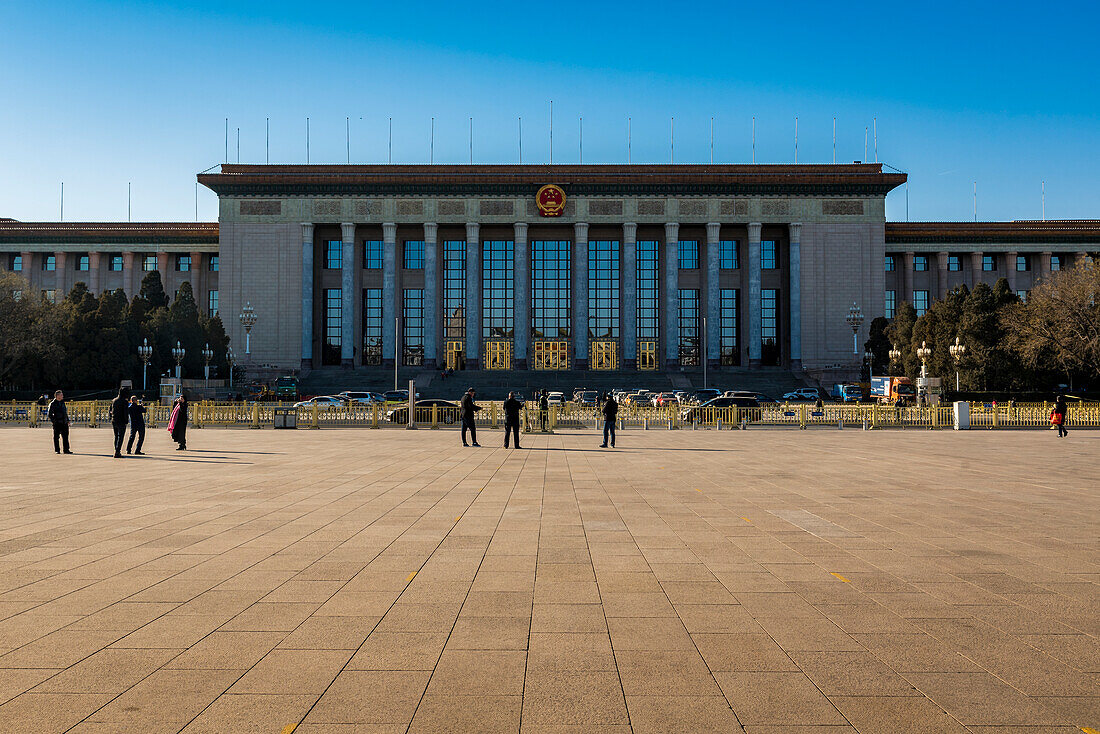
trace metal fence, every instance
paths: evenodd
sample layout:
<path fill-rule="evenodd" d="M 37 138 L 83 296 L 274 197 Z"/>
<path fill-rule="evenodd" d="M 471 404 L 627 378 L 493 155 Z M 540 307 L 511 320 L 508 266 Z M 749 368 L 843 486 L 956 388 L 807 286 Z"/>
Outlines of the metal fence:
<path fill-rule="evenodd" d="M 934 429 L 953 428 L 953 408 L 949 405 L 916 407 L 910 406 L 831 404 L 820 407 L 804 403 L 789 403 L 750 408 L 731 408 L 621 406 L 616 421 L 622 429 L 726 429 L 762 426 L 782 426 L 805 429 L 815 427 L 916 428 Z M 189 425 L 194 428 L 215 427 L 265 428 L 274 426 L 276 411 L 290 412 L 298 428 L 334 428 L 339 427 L 382 428 L 405 427 L 408 423 L 408 407 L 404 404 L 329 406 L 314 405 L 298 407 L 282 403 L 230 403 L 196 402 L 190 404 Z M 970 403 L 970 427 L 974 429 L 1049 428 L 1052 403 L 1003 404 Z M 522 427 L 529 432 L 599 427 L 603 419 L 599 407 L 568 404 L 542 411 L 531 401 L 521 413 Z M 32 427 L 47 424 L 46 407 L 26 402 L 0 403 L 0 425 Z M 66 403 L 72 425 L 94 427 L 109 424 L 109 401 L 75 401 Z M 424 429 L 460 425 L 458 408 L 442 406 L 416 406 L 415 423 Z M 1070 405 L 1066 423 L 1068 427 L 1100 427 L 1100 403 L 1077 403 Z M 476 426 L 494 428 L 503 425 L 504 416 L 501 402 L 481 402 L 475 420 Z M 146 420 L 149 429 L 167 425 L 171 405 L 149 404 Z"/>

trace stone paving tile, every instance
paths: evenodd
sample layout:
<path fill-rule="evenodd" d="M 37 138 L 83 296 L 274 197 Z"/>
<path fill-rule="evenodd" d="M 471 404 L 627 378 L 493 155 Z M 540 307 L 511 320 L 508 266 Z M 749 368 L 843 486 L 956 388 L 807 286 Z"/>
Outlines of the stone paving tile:
<path fill-rule="evenodd" d="M 0 430 L 0 452 L 12 466 L 1 496 L 10 508 L 0 528 L 0 730 L 81 732 L 278 731 L 297 724 L 296 734 L 459 731 L 584 732 L 744 731 L 754 734 L 814 734 L 955 732 L 1059 734 L 1100 726 L 1100 468 L 1094 460 L 1100 437 L 1080 431 L 1072 443 L 1055 444 L 1060 480 L 1052 486 L 1041 432 L 625 432 L 615 453 L 590 450 L 591 434 L 530 435 L 525 452 L 459 450 L 453 431 L 197 432 L 195 450 L 173 462 L 114 463 L 79 454 L 44 492 L 35 431 Z M 101 432 L 77 430 L 74 446 L 110 438 Z M 147 443 L 153 459 L 169 445 L 158 432 Z M 346 451 L 367 438 L 370 452 Z"/>

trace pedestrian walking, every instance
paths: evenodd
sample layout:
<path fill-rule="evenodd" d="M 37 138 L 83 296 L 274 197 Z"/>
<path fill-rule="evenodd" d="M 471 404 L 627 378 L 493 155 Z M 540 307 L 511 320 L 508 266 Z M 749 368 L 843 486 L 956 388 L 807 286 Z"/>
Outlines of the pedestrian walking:
<path fill-rule="evenodd" d="M 54 399 L 48 404 L 47 415 L 53 429 L 53 442 L 55 453 L 62 454 L 62 445 L 65 454 L 72 454 L 69 442 L 69 427 L 70 423 L 62 390 L 57 390 L 54 394 Z"/>
<path fill-rule="evenodd" d="M 121 449 L 126 436 L 126 431 L 129 418 L 129 402 L 130 392 L 128 388 L 120 388 L 118 395 L 112 400 L 109 411 L 110 419 L 114 435 L 114 458 L 122 458 Z"/>
<path fill-rule="evenodd" d="M 1051 415 L 1051 423 L 1057 427 L 1059 439 L 1068 435 L 1068 431 L 1065 426 L 1068 409 L 1064 396 L 1058 395 L 1057 399 Z"/>
<path fill-rule="evenodd" d="M 130 397 L 130 402 L 128 406 L 130 425 L 130 432 L 127 444 L 127 454 L 143 455 L 142 448 L 145 436 L 145 418 L 146 408 L 139 397 L 135 395 Z M 135 436 L 137 439 L 136 451 L 132 451 L 135 441 Z"/>
<path fill-rule="evenodd" d="M 615 424 L 618 408 L 618 404 L 613 396 L 609 396 L 602 406 L 602 413 L 604 417 L 604 422 L 603 443 L 599 446 L 606 449 L 610 438 L 610 447 L 615 448 Z"/>
<path fill-rule="evenodd" d="M 174 402 L 173 407 L 169 421 L 168 428 L 172 438 L 178 445 L 176 450 L 186 450 L 186 431 L 188 419 L 188 401 L 182 393 Z"/>
<path fill-rule="evenodd" d="M 509 448 L 509 439 L 510 435 L 514 436 L 513 444 L 515 449 L 520 449 L 520 420 L 519 415 L 523 405 L 515 396 L 515 392 L 509 392 L 507 400 L 503 403 L 503 408 L 505 420 L 504 448 Z"/>
<path fill-rule="evenodd" d="M 480 447 L 476 437 L 476 429 L 474 421 L 475 412 L 479 409 L 474 402 L 475 391 L 472 387 L 467 390 L 460 403 L 461 421 L 461 434 L 463 446 L 468 446 L 466 437 L 469 430 L 471 440 L 474 447 Z"/>

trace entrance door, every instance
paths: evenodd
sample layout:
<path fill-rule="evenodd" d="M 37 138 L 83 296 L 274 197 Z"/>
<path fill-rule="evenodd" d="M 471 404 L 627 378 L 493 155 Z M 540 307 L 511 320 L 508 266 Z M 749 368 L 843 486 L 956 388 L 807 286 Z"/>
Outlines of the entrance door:
<path fill-rule="evenodd" d="M 487 341 L 483 343 L 484 360 L 485 370 L 508 370 L 512 369 L 513 346 L 511 341 Z"/>
<path fill-rule="evenodd" d="M 564 341 L 535 341 L 533 345 L 534 360 L 533 369 L 538 370 L 568 370 L 568 343 Z"/>
<path fill-rule="evenodd" d="M 657 370 L 657 342 L 653 341 L 644 341 L 638 343 L 638 370 Z"/>
<path fill-rule="evenodd" d="M 592 343 L 592 362 L 591 367 L 595 370 L 616 370 L 619 368 L 618 359 L 618 343 L 614 341 L 596 341 Z"/>
<path fill-rule="evenodd" d="M 452 370 L 460 370 L 464 369 L 465 357 L 465 346 L 464 342 L 458 341 L 448 341 L 446 344 L 445 357 L 445 367 Z"/>

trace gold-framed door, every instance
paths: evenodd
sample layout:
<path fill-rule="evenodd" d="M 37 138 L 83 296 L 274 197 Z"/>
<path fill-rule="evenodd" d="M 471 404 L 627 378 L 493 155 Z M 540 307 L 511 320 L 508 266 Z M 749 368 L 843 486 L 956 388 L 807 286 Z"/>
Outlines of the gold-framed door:
<path fill-rule="evenodd" d="M 652 371 L 658 369 L 657 356 L 657 341 L 643 341 L 638 343 L 638 370 Z"/>
<path fill-rule="evenodd" d="M 513 344 L 509 341 L 502 341 L 490 340 L 483 343 L 483 351 L 484 369 L 489 370 L 510 370 L 513 366 Z"/>
<path fill-rule="evenodd" d="M 465 344 L 461 341 L 447 341 L 445 349 L 445 367 L 454 370 L 459 370 L 464 369 L 465 359 Z"/>
<path fill-rule="evenodd" d="M 618 343 L 615 341 L 596 341 L 591 344 L 591 369 L 596 370 L 615 370 L 619 369 Z"/>
<path fill-rule="evenodd" d="M 568 341 L 533 341 L 533 370 L 567 370 L 569 366 Z"/>

